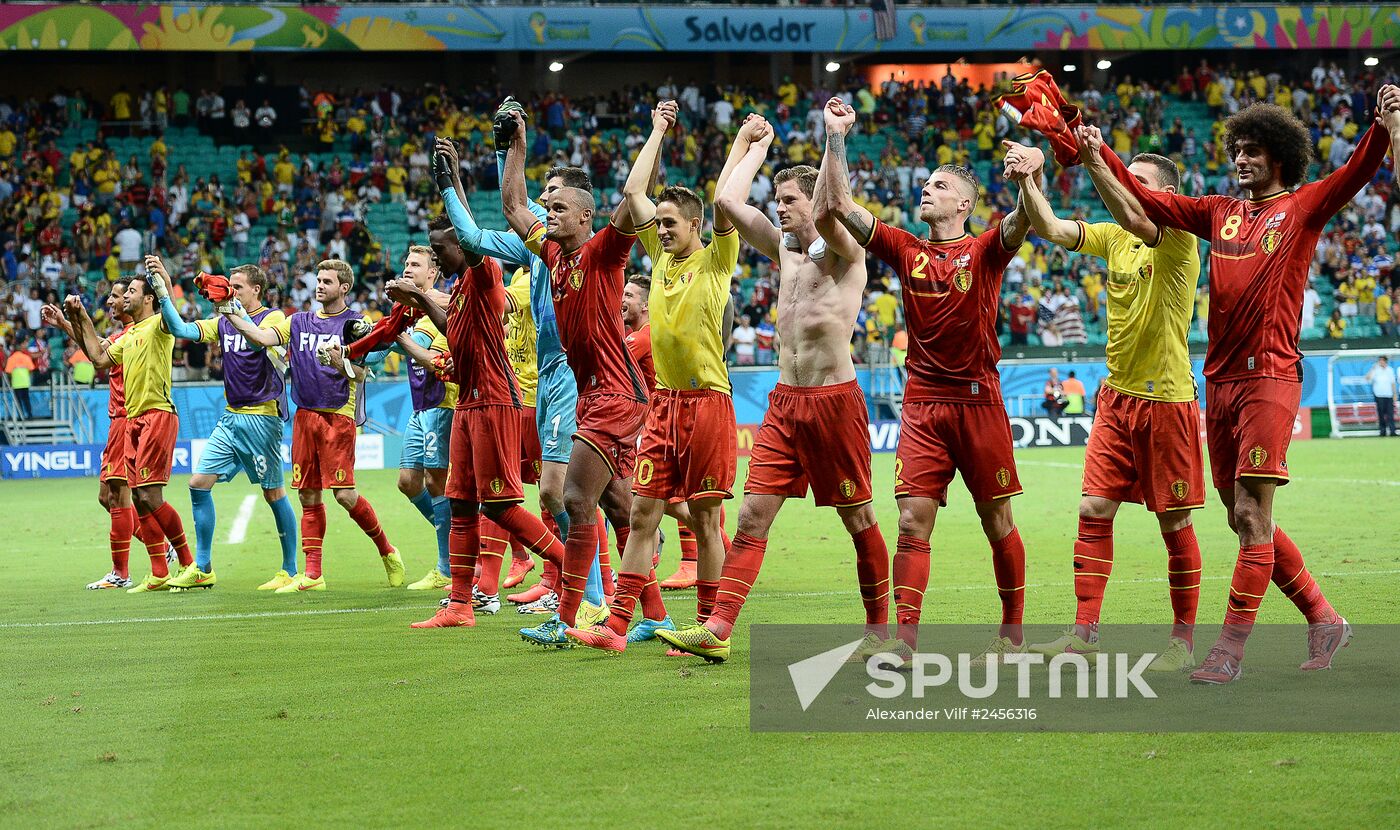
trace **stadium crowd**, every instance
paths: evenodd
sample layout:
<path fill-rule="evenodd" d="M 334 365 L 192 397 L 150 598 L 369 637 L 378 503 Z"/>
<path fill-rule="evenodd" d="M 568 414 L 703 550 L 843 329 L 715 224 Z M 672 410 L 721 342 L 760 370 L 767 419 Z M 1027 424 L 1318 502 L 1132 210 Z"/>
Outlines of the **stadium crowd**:
<path fill-rule="evenodd" d="M 33 378 L 85 359 L 42 325 L 38 308 L 71 292 L 102 298 L 111 279 L 136 269 L 145 253 L 159 252 L 180 267 L 177 282 L 253 260 L 270 274 L 269 299 L 289 312 L 310 308 L 315 262 L 331 256 L 355 263 L 359 283 L 352 307 L 376 317 L 389 307 L 380 287 L 397 269 L 405 251 L 376 237 L 367 216 L 380 205 L 400 214 L 408 233 L 421 236 L 441 204 L 428 175 L 430 137 L 444 134 L 460 142 L 465 188 L 492 203 L 499 184 L 488 119 L 504 92 L 481 85 L 465 92 L 431 84 L 420 89 L 301 90 L 299 113 L 278 113 L 269 103 L 227 102 L 217 90 L 122 87 L 105 102 L 74 89 L 0 104 L 0 365 L 34 363 Z M 892 77 L 872 85 L 855 78 L 830 88 L 804 89 L 787 77 L 774 89 L 667 79 L 655 89 L 636 87 L 581 98 L 543 93 L 522 102 L 537 119 L 528 174 L 535 182 L 553 164 L 587 167 L 605 202 L 614 206 L 645 135 L 652 101 L 671 97 L 679 102 L 679 137 L 664 150 L 660 181 L 705 182 L 709 199 L 730 137 L 748 111 L 764 113 L 777 134 L 769 164 L 754 182 L 750 199 L 773 214 L 773 176 L 786 166 L 818 163 L 823 145 L 822 108 L 834 93 L 854 102 L 860 136 L 851 140 L 852 188 L 858 203 L 889 224 L 918 231 L 918 190 L 932 168 L 951 161 L 975 167 L 987 191 L 972 220 L 974 232 L 996 222 L 1014 206 L 1015 193 L 1000 177 L 1001 138 L 1026 139 L 996 106 L 1007 77 L 988 87 L 957 80 L 950 69 L 938 84 L 905 84 Z M 1238 193 L 1220 138 L 1224 119 L 1252 101 L 1271 101 L 1298 113 L 1312 130 L 1319 176 L 1347 159 L 1371 110 L 1366 91 L 1387 80 L 1370 68 L 1351 77 L 1333 62 L 1290 75 L 1202 63 L 1152 80 L 1123 76 L 1070 94 L 1121 156 L 1157 151 L 1179 161 L 1185 194 Z M 1320 243 L 1302 321 L 1303 337 L 1397 336 L 1394 232 L 1400 229 L 1400 208 L 1390 172 L 1386 168 L 1338 218 Z M 1000 328 L 1007 345 L 1101 345 L 1106 290 L 1102 265 L 1032 237 L 1007 269 Z M 738 314 L 728 354 L 735 365 L 762 365 L 774 362 L 776 276 L 767 259 L 745 245 L 731 291 Z M 851 337 L 858 360 L 892 349 L 897 361 L 905 345 L 898 278 L 872 259 L 866 306 Z M 170 128 L 192 128 L 243 147 L 228 172 L 192 176 L 184 163 L 172 165 Z M 1088 220 L 1104 216 L 1082 166 L 1053 172 L 1047 186 L 1067 215 Z M 186 345 L 181 354 L 189 380 L 218 375 L 218 354 Z M 94 118 L 101 126 L 95 138 L 60 152 L 64 132 Z M 109 139 L 126 132 L 144 137 L 145 155 L 119 156 Z M 206 313 L 187 284 L 173 288 L 186 318 Z M 1203 274 L 1193 340 L 1203 340 L 1210 296 Z M 291 153 L 286 145 L 314 147 L 321 155 Z M 638 255 L 632 267 L 643 272 L 651 265 Z"/>

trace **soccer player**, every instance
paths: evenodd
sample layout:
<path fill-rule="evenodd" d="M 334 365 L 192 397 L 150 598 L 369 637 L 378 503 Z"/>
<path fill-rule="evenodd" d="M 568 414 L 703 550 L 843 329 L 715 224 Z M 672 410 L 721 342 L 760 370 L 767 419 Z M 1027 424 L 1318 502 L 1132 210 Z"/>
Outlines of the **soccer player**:
<path fill-rule="evenodd" d="M 1150 222 L 1207 238 L 1211 244 L 1209 341 L 1206 358 L 1206 426 L 1212 478 L 1240 544 L 1221 636 L 1190 680 L 1197 683 L 1226 684 L 1239 678 L 1245 643 L 1270 580 L 1291 599 L 1309 622 L 1307 671 L 1330 668 L 1334 654 L 1351 638 L 1350 624 L 1332 608 L 1308 570 L 1296 545 L 1273 521 L 1274 492 L 1289 479 L 1286 455 L 1301 393 L 1301 354 L 1298 348 L 1302 298 L 1317 241 L 1326 224 L 1375 175 L 1390 144 L 1400 130 L 1400 88 L 1386 84 L 1378 95 L 1378 115 L 1345 164 L 1323 180 L 1301 186 L 1311 159 L 1312 142 L 1304 124 L 1285 109 L 1272 104 L 1254 103 L 1226 120 L 1224 141 L 1247 199 L 1216 195 L 1192 198 L 1145 188 L 1104 142 L 1097 128 L 1083 127 L 1077 133 L 1081 148 L 1095 165 L 1103 165 L 1130 191 L 1136 209 Z"/>
<path fill-rule="evenodd" d="M 563 559 L 563 546 L 538 517 L 521 507 L 523 492 L 520 475 L 521 399 L 506 355 L 503 319 L 507 304 L 500 266 L 492 259 L 468 253 L 465 270 L 455 282 L 446 312 L 411 280 L 396 280 L 385 287 L 393 299 L 424 311 L 432 323 L 447 334 L 453 375 L 460 386 L 450 443 L 451 461 L 447 492 L 451 506 L 451 560 L 452 588 L 449 600 L 431 619 L 411 624 L 415 628 L 473 627 L 473 576 L 480 549 L 479 511 L 490 517 L 491 521 L 547 558 Z"/>
<path fill-rule="evenodd" d="M 834 506 L 855 547 L 857 574 L 868 630 L 875 639 L 887 627 L 890 559 L 872 507 L 871 462 L 867 407 L 855 374 L 849 343 L 866 282 L 865 255 L 833 219 L 824 219 L 820 233 L 812 211 L 826 199 L 816 168 L 804 165 L 783 169 L 774 178 L 779 227 L 774 227 L 761 210 L 746 204 L 753 178 L 765 161 L 774 134 L 767 122 L 755 117 L 757 131 L 718 198 L 715 206 L 737 227 L 744 240 L 779 265 L 778 322 L 780 338 L 779 379 L 753 446 L 737 532 L 722 570 L 715 609 L 705 624 L 658 634 L 669 644 L 713 662 L 728 659 L 730 634 L 761 567 L 770 528 L 787 497 L 804 498 L 810 486 L 818 506 Z"/>
<path fill-rule="evenodd" d="M 542 450 L 536 425 L 536 411 L 538 380 L 538 367 L 536 349 L 537 332 L 531 309 L 529 268 L 521 267 L 516 269 L 507 287 L 508 311 L 506 317 L 506 351 L 522 397 L 521 423 L 522 459 L 521 475 L 523 484 L 539 485 L 542 469 Z M 518 586 L 535 567 L 534 560 L 518 539 L 505 540 L 512 550 L 511 568 L 499 587 L 508 589 Z M 483 545 L 488 541 L 483 534 Z"/>
<path fill-rule="evenodd" d="M 1200 267 L 1198 239 L 1187 232 L 1154 224 L 1139 212 L 1124 210 L 1130 200 L 1122 185 L 1098 165 L 1087 170 L 1117 222 L 1091 224 L 1057 218 L 1039 184 L 1045 158 L 1039 149 L 1007 141 L 1006 177 L 1021 184 L 1022 204 L 1033 229 L 1041 237 L 1071 250 L 1107 260 L 1107 377 L 1102 384 L 1086 453 L 1073 570 L 1077 609 L 1074 625 L 1064 636 L 1029 648 L 1044 654 L 1098 652 L 1098 622 L 1105 589 L 1113 564 L 1113 521 L 1122 501 L 1142 503 L 1156 515 L 1167 550 L 1167 569 L 1173 624 L 1169 645 L 1148 667 L 1156 671 L 1179 671 L 1193 666 L 1193 630 L 1199 596 L 1201 555 L 1189 512 L 1204 505 L 1205 491 L 1199 429 L 1200 417 L 1187 343 Z M 1167 157 L 1146 153 L 1135 156 L 1128 168 L 1144 187 L 1156 192 L 1176 193 L 1180 182 L 1180 169 Z"/>
<path fill-rule="evenodd" d="M 438 139 L 436 150 L 446 155 L 451 169 L 453 186 L 443 187 L 440 193 L 463 250 L 526 265 L 530 271 L 529 306 L 536 328 L 536 439 L 541 445 L 541 469 L 538 483 L 543 520 L 558 537 L 567 537 L 569 519 L 564 507 L 564 487 L 566 468 L 570 455 L 570 438 L 576 427 L 577 389 L 562 346 L 552 297 L 548 267 L 513 233 L 479 228 L 458 190 L 460 166 L 456 148 L 449 139 Z M 523 592 L 508 596 L 520 613 L 554 612 L 558 605 L 559 563 L 546 560 L 540 582 Z M 543 197 L 565 187 L 591 189 L 587 173 L 578 167 L 552 168 L 546 175 Z M 504 137 L 497 136 L 497 169 L 502 175 L 505 167 Z M 530 204 L 529 209 L 542 219 L 546 215 L 542 205 Z M 589 600 L 602 602 L 601 592 Z M 553 641 L 555 631 L 546 632 Z"/>
<path fill-rule="evenodd" d="M 121 365 L 127 420 L 123 462 L 134 505 L 142 523 L 154 524 L 175 549 L 181 568 L 193 563 L 179 514 L 165 500 L 162 493 L 169 479 L 178 432 L 178 418 L 171 399 L 171 372 L 174 338 L 165 328 L 156 309 L 156 297 L 144 277 L 132 277 L 125 292 L 125 307 L 133 322 L 120 338 L 103 346 L 78 295 L 69 295 L 63 309 L 83 351 L 91 358 L 96 370 Z M 171 574 L 163 551 L 158 555 L 149 549 L 152 573 L 139 584 L 127 590 L 131 593 L 167 590 Z"/>
<path fill-rule="evenodd" d="M 410 357 L 408 368 L 412 413 L 405 431 L 399 466 L 398 488 L 435 529 L 438 551 L 437 564 L 421 579 L 408 585 L 407 590 L 435 590 L 450 586 L 449 553 L 450 508 L 445 492 L 447 479 L 448 445 L 458 391 L 456 384 L 440 380 L 430 369 L 434 355 L 447 353 L 447 343 L 440 331 L 426 318 L 418 320 L 412 331 L 402 333 L 394 348 Z M 402 275 L 424 291 L 433 290 L 441 275 L 433 247 L 414 244 L 405 256 Z"/>
<path fill-rule="evenodd" d="M 828 141 L 823 165 L 828 201 L 817 209 L 839 221 L 851 234 L 832 246 L 841 257 L 860 257 L 860 245 L 893 268 L 901 280 L 910 346 L 905 369 L 908 374 L 896 466 L 895 494 L 900 510 L 900 530 L 894 562 L 894 594 L 900 642 L 867 646 L 908 656 L 916 644 L 918 623 L 930 570 L 930 540 L 937 514 L 956 470 L 970 493 L 992 553 L 992 564 L 1002 608 L 1001 624 L 985 655 L 1025 652 L 1021 629 L 1025 581 L 1025 550 L 1013 519 L 1010 497 L 1022 492 L 1013 456 L 1013 442 L 996 366 L 1000 353 L 995 324 L 1004 270 L 1024 241 L 1030 225 L 1019 205 L 996 226 L 975 237 L 967 233 L 967 223 L 979 199 L 979 185 L 972 171 L 955 165 L 938 166 L 921 191 L 920 219 L 931 227 L 927 241 L 879 221 L 852 200 L 844 139 L 857 118 L 853 108 L 834 97 L 824 112 Z"/>
<path fill-rule="evenodd" d="M 281 544 L 282 568 L 257 590 L 273 590 L 289 583 L 296 574 L 297 527 L 295 514 L 283 486 L 281 446 L 285 402 L 282 372 L 271 360 L 266 349 L 250 345 L 223 316 L 186 323 L 168 296 L 169 274 L 158 255 L 145 257 L 147 280 L 158 297 L 163 326 L 177 338 L 206 343 L 220 342 L 224 353 L 224 383 L 227 406 L 214 428 L 189 483 L 196 538 L 195 562 L 169 581 L 168 588 L 212 588 L 218 581 L 211 562 L 216 516 L 211 492 L 215 483 L 231 481 L 241 471 L 260 488 L 273 513 Z M 256 264 L 235 267 L 228 278 L 235 298 L 255 323 L 273 325 L 284 316 L 280 311 L 263 307 L 262 299 L 267 277 Z"/>
<path fill-rule="evenodd" d="M 146 543 L 149 555 L 159 555 L 171 563 L 172 557 L 159 526 L 149 516 L 143 521 L 138 517 L 127 482 L 125 461 L 126 431 L 126 412 L 121 365 L 114 365 L 109 371 L 108 437 L 102 453 L 98 498 L 103 509 L 109 513 L 109 544 L 113 569 L 104 577 L 86 586 L 90 590 L 123 589 L 135 586 L 129 575 L 129 554 L 132 536 Z M 104 346 L 119 339 L 129 327 L 130 318 L 126 311 L 125 295 L 130 281 L 128 277 L 113 281 L 106 303 L 109 319 L 124 326 L 109 340 L 100 341 Z M 75 345 L 82 343 L 58 305 L 45 305 L 41 312 L 45 324 L 60 328 Z"/>
<path fill-rule="evenodd" d="M 547 219 L 543 222 L 531 211 L 525 185 L 525 123 L 520 109 L 508 112 L 513 126 L 502 184 L 502 201 L 506 219 L 525 244 L 547 265 L 562 344 L 567 351 L 578 394 L 577 425 L 565 479 L 565 505 L 569 527 L 561 571 L 558 615 L 533 631 L 537 636 L 521 632 L 525 639 L 547 645 L 567 644 L 564 629 L 574 625 L 591 565 L 597 558 L 597 507 L 601 506 L 616 530 L 620 549 L 625 550 L 632 493 L 627 485 L 635 463 L 636 437 L 645 415 L 647 398 L 640 371 L 625 348 L 619 311 L 625 278 L 624 271 L 635 236 L 626 203 L 619 204 L 606 228 L 596 234 L 591 231 L 595 205 L 591 191 L 566 186 L 547 195 Z"/>
<path fill-rule="evenodd" d="M 653 540 L 670 502 L 682 499 L 688 508 L 687 523 L 696 536 L 700 557 L 697 564 L 697 623 L 704 623 L 713 611 L 726 549 L 722 525 L 722 500 L 731 498 L 737 458 L 734 408 L 720 331 L 739 252 L 739 236 L 724 211 L 716 209 L 713 241 L 705 246 L 700 234 L 704 210 L 702 198 L 683 186 L 667 186 L 653 204 L 647 191 L 658 164 L 662 141 L 675 119 L 674 102 L 663 102 L 653 113 L 653 128 L 622 189 L 638 236 L 653 263 L 653 279 L 631 278 L 624 292 L 624 312 L 637 326 L 629 338 L 645 351 L 654 367 L 650 401 L 638 451 L 628 543 L 622 558 L 618 590 L 606 622 L 586 629 L 571 628 L 565 633 L 576 642 L 611 652 L 622 652 L 629 641 L 628 628 L 637 599 L 655 578 Z M 731 174 L 768 125 L 752 118 L 740 130 L 717 182 L 716 192 L 723 191 Z"/>
<path fill-rule="evenodd" d="M 226 312 L 224 316 L 248 341 L 265 347 L 286 346 L 291 374 L 293 400 L 298 407 L 293 420 L 292 487 L 297 490 L 302 508 L 302 545 L 305 569 L 286 585 L 276 589 L 277 594 L 327 590 L 322 568 L 322 549 L 326 524 L 323 490 L 330 489 L 334 497 L 377 548 L 391 588 L 403 585 L 404 569 L 400 555 L 390 543 L 370 502 L 355 490 L 354 467 L 357 414 L 362 406 L 365 369 L 345 360 L 343 345 L 346 325 L 362 318 L 345 303 L 355 278 L 351 267 L 341 260 L 324 260 L 317 265 L 316 301 L 322 306 L 319 311 L 299 312 L 263 328 L 238 313 Z M 321 363 L 323 353 L 330 365 Z"/>

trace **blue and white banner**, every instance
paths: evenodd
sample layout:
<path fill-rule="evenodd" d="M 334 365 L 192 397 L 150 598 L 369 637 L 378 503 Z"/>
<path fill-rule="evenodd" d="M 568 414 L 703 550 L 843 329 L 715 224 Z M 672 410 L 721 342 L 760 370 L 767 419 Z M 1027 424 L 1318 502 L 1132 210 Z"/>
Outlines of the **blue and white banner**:
<path fill-rule="evenodd" d="M 0 479 L 85 477 L 99 475 L 103 444 L 61 444 L 55 445 L 0 446 Z M 374 434 L 357 435 L 355 470 L 379 470 L 385 468 L 385 436 Z M 204 438 L 190 441 L 178 441 L 174 452 L 172 470 L 173 474 L 189 474 L 194 470 L 207 443 Z M 284 440 L 282 447 L 284 470 L 290 470 L 291 461 L 290 441 Z"/>

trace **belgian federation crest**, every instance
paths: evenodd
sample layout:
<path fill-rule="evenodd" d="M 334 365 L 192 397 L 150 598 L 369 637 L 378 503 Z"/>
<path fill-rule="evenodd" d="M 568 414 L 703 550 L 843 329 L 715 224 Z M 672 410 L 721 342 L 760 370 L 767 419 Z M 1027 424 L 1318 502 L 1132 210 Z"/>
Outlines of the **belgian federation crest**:
<path fill-rule="evenodd" d="M 1153 274 L 1153 263 L 1147 263 L 1138 269 L 1138 274 L 1139 278 L 1145 281 L 1150 280 Z"/>
<path fill-rule="evenodd" d="M 1256 445 L 1249 451 L 1248 458 L 1251 465 L 1255 468 L 1262 467 L 1266 462 L 1268 458 L 1268 452 L 1260 445 Z"/>
<path fill-rule="evenodd" d="M 493 495 L 500 495 L 502 492 L 504 487 L 504 483 L 502 479 L 496 476 L 490 483 L 490 488 Z"/>
<path fill-rule="evenodd" d="M 1260 246 L 1261 250 L 1267 255 L 1275 251 L 1279 246 L 1282 239 L 1282 232 L 1277 229 L 1267 231 L 1261 239 Z"/>
<path fill-rule="evenodd" d="M 569 283 L 575 291 L 580 290 L 583 284 L 584 274 L 582 270 L 576 268 L 569 273 Z"/>
<path fill-rule="evenodd" d="M 716 487 L 716 479 L 712 476 L 705 476 L 702 480 L 702 489 L 705 491 L 713 491 Z"/>
<path fill-rule="evenodd" d="M 968 269 L 964 268 L 959 270 L 954 274 L 953 284 L 960 292 L 965 293 L 970 289 L 972 282 L 972 272 Z"/>
<path fill-rule="evenodd" d="M 996 474 L 996 480 L 999 486 L 1004 488 L 1010 485 L 1010 471 L 1005 467 L 1000 467 Z"/>
<path fill-rule="evenodd" d="M 346 478 L 346 473 L 343 468 L 339 468 L 335 470 L 334 476 L 335 480 L 339 483 L 343 483 Z"/>
<path fill-rule="evenodd" d="M 142 467 L 139 471 L 141 479 L 144 480 L 149 479 L 151 475 L 151 469 L 148 467 Z"/>
<path fill-rule="evenodd" d="M 1183 500 L 1187 494 L 1188 486 L 1185 480 L 1178 479 L 1171 484 L 1171 491 L 1174 498 L 1179 501 Z"/>
<path fill-rule="evenodd" d="M 851 479 L 847 478 L 842 480 L 839 486 L 839 490 L 843 498 L 851 498 L 855 492 L 855 484 Z"/>

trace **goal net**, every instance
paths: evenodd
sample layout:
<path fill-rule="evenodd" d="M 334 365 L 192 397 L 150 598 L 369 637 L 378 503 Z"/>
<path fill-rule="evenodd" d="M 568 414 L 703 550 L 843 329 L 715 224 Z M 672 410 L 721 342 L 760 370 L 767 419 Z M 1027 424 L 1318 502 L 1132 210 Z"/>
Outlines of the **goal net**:
<path fill-rule="evenodd" d="M 1395 371 L 1396 360 L 1400 358 L 1400 350 L 1358 350 L 1334 354 L 1328 359 L 1327 380 L 1327 394 L 1332 438 L 1341 437 L 1378 434 L 1378 419 L 1371 383 L 1366 376 L 1381 355 L 1387 357 L 1390 370 Z"/>

